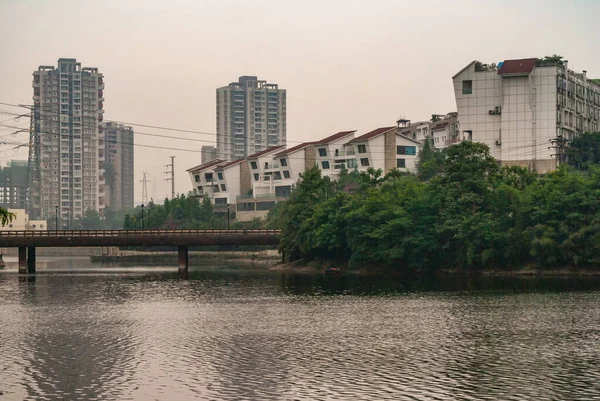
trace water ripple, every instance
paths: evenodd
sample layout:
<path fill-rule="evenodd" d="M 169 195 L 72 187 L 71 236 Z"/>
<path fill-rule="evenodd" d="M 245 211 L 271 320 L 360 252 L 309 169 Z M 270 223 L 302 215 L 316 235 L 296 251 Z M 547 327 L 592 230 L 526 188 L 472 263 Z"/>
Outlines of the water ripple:
<path fill-rule="evenodd" d="M 306 278 L 275 275 L 201 274 L 186 282 L 169 273 L 143 272 L 131 273 L 51 273 L 38 275 L 34 281 L 19 280 L 16 274 L 0 274 L 0 401 L 29 399 L 34 400 L 240 400 L 587 400 L 600 399 L 600 292 L 574 292 L 449 292 L 357 291 L 353 283 L 305 282 Z"/>

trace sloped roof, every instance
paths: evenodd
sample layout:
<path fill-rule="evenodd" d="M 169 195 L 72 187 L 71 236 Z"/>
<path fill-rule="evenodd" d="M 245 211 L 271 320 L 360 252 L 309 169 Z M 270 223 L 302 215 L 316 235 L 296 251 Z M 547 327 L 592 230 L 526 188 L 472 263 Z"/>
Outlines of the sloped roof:
<path fill-rule="evenodd" d="M 435 131 L 445 129 L 449 124 L 448 122 L 444 122 L 436 125 L 431 128 L 431 131 Z"/>
<path fill-rule="evenodd" d="M 282 145 L 278 146 L 270 147 L 264 150 L 251 155 L 246 158 L 246 159 L 257 158 L 264 155 L 272 152 L 285 147 L 285 145 Z"/>
<path fill-rule="evenodd" d="M 458 72 L 453 76 L 452 77 L 453 80 L 455 78 L 468 68 L 476 62 L 476 60 L 474 60 L 468 64 L 464 67 Z"/>
<path fill-rule="evenodd" d="M 211 167 L 224 162 L 224 160 L 220 159 L 216 159 L 211 161 L 194 167 L 187 170 L 185 171 L 190 172 L 200 171 Z"/>
<path fill-rule="evenodd" d="M 355 133 L 356 131 L 357 130 L 354 130 L 350 131 L 344 131 L 334 134 L 314 143 L 315 144 L 321 145 L 325 145 Z"/>
<path fill-rule="evenodd" d="M 306 147 L 315 143 L 316 142 L 305 142 L 288 149 L 286 149 L 274 155 L 275 156 L 282 156 L 290 154 L 298 150 L 304 149 Z"/>
<path fill-rule="evenodd" d="M 505 60 L 502 64 L 498 71 L 498 75 L 516 75 L 514 76 L 523 75 L 529 75 L 533 70 L 535 68 L 536 58 L 529 58 L 525 59 Z"/>
<path fill-rule="evenodd" d="M 349 143 L 352 143 L 361 141 L 365 141 L 376 137 L 382 134 L 390 131 L 396 129 L 395 125 L 390 127 L 386 127 L 378 128 L 351 140 Z"/>
<path fill-rule="evenodd" d="M 241 158 L 243 159 L 239 159 L 232 161 L 231 161 L 221 164 L 216 167 L 216 169 L 223 169 L 234 165 L 239 164 L 247 160 L 245 159 L 247 158 Z"/>

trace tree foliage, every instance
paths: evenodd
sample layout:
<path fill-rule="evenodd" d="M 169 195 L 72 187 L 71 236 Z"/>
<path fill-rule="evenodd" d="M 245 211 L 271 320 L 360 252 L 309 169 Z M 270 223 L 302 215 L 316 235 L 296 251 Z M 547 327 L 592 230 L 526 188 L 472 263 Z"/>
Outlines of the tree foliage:
<path fill-rule="evenodd" d="M 304 174 L 287 202 L 278 204 L 268 217 L 268 226 L 284 230 L 280 247 L 288 259 L 333 260 L 347 263 L 351 267 L 385 266 L 401 270 L 452 268 L 470 271 L 486 268 L 513 268 L 534 265 L 541 269 L 562 266 L 600 267 L 600 170 L 595 159 L 581 154 L 588 146 L 575 147 L 569 151 L 586 161 L 574 165 L 581 167 L 584 171 L 562 166 L 555 172 L 540 177 L 519 166 L 501 167 L 491 155 L 487 146 L 479 143 L 463 142 L 448 148 L 444 155 L 426 147 L 422 150 L 416 175 L 393 172 L 383 177 L 381 171 L 343 172 L 335 185 L 315 167 Z M 594 146 L 600 146 L 600 134 L 584 141 Z"/>

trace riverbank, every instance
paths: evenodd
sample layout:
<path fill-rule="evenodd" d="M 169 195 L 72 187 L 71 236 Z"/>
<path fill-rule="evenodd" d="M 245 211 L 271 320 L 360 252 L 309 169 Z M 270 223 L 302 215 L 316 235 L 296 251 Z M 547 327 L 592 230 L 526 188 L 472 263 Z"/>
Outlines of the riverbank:
<path fill-rule="evenodd" d="M 520 277 L 535 276 L 558 277 L 595 276 L 600 277 L 600 269 L 586 268 L 575 268 L 571 267 L 559 268 L 539 269 L 532 267 L 523 267 L 525 268 L 509 270 L 490 269 L 478 271 L 468 271 L 452 269 L 436 269 L 431 273 L 442 276 L 455 276 L 474 275 L 494 277 Z M 395 270 L 390 268 L 385 268 L 367 267 L 355 269 L 350 269 L 343 263 L 298 260 L 291 262 L 274 264 L 267 269 L 278 272 L 315 273 L 320 273 L 327 269 L 335 269 L 345 274 L 393 276 L 406 274 L 407 272 Z M 413 274 L 419 274 L 419 271 Z"/>
<path fill-rule="evenodd" d="M 192 251 L 188 253 L 189 263 L 193 265 L 211 264 L 218 263 L 234 263 L 244 265 L 257 265 L 267 267 L 279 261 L 280 257 L 276 250 L 264 250 L 259 252 L 239 251 Z M 137 265 L 151 265 L 176 264 L 178 256 L 176 252 L 168 252 L 120 251 L 115 254 L 91 255 L 89 260 L 93 263 L 104 264 Z"/>

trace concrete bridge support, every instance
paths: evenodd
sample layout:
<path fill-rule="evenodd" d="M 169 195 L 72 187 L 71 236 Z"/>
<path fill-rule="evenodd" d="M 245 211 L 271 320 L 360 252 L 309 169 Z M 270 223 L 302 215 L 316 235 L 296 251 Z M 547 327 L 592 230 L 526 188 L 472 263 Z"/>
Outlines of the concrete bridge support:
<path fill-rule="evenodd" d="M 26 274 L 27 272 L 27 247 L 19 247 L 18 250 L 18 270 L 20 274 Z"/>
<path fill-rule="evenodd" d="M 34 247 L 28 247 L 27 268 L 27 273 L 31 274 L 35 273 L 36 267 L 36 248 Z"/>
<path fill-rule="evenodd" d="M 188 269 L 188 246 L 186 245 L 181 245 L 179 246 L 178 247 L 178 268 L 180 272 L 183 271 L 187 271 Z"/>

